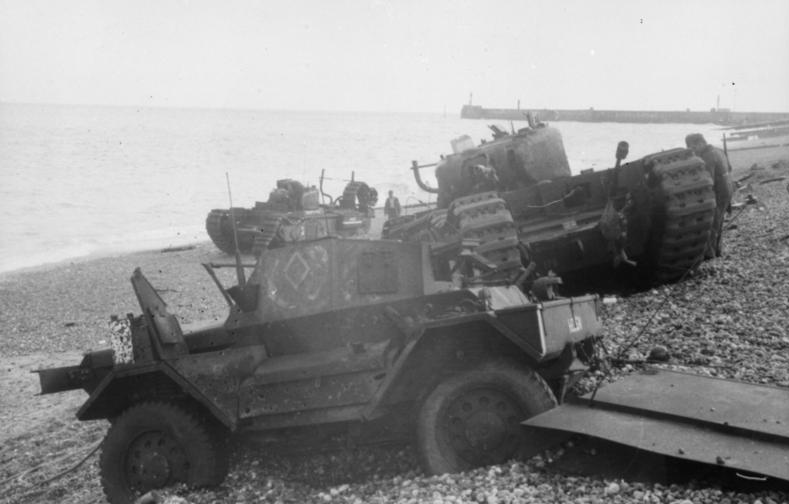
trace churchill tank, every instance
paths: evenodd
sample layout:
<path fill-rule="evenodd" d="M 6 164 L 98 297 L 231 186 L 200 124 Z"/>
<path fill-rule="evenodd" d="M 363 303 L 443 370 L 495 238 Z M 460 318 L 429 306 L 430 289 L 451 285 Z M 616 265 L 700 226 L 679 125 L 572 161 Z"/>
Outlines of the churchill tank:
<path fill-rule="evenodd" d="M 555 273 L 572 283 L 611 274 L 612 269 L 623 280 L 640 285 L 676 281 L 704 259 L 713 221 L 716 203 L 712 177 L 701 159 L 684 147 L 662 151 L 623 164 L 630 146 L 624 140 L 617 145 L 614 167 L 603 171 L 584 170 L 572 176 L 560 131 L 533 119 L 527 127 L 511 133 L 492 125 L 493 138 L 477 145 L 467 136 L 452 140 L 453 153 L 435 163 L 420 165 L 416 160 L 411 165 L 417 184 L 425 191 L 436 194 L 438 208 L 388 221 L 382 236 L 401 240 L 444 241 L 459 237 L 478 241 L 478 254 L 515 276 L 524 270 L 534 277 Z M 422 180 L 420 169 L 435 167 L 436 188 Z"/>
<path fill-rule="evenodd" d="M 206 217 L 205 228 L 213 243 L 224 252 L 230 254 L 236 252 L 258 254 L 265 250 L 282 246 L 288 243 L 330 236 L 357 236 L 368 232 L 378 198 L 377 191 L 364 182 L 352 180 L 345 185 L 342 195 L 335 199 L 322 191 L 323 174 L 320 189 L 313 186 L 307 186 L 293 179 L 282 179 L 277 181 L 275 189 L 270 193 L 267 201 L 259 201 L 251 208 L 236 207 L 227 209 L 212 209 Z M 321 202 L 328 199 L 328 203 Z"/>

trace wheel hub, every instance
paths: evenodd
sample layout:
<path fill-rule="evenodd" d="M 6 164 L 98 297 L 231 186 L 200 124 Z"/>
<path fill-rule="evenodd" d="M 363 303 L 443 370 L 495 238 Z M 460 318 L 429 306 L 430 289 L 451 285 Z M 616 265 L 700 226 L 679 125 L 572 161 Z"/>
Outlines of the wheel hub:
<path fill-rule="evenodd" d="M 473 414 L 466 422 L 465 436 L 472 448 L 479 450 L 489 450 L 499 446 L 506 437 L 507 428 L 505 423 L 502 418 L 498 415 L 489 411 L 480 411 Z"/>
<path fill-rule="evenodd" d="M 515 402 L 505 393 L 495 389 L 482 388 L 466 392 L 451 402 L 444 418 L 445 440 L 459 457 L 471 464 L 499 462 L 512 454 L 517 444 L 518 423 L 523 415 Z"/>
<path fill-rule="evenodd" d="M 140 435 L 130 444 L 125 463 L 125 471 L 130 487 L 143 492 L 163 487 L 176 481 L 184 481 L 188 470 L 189 464 L 180 445 L 168 434 L 161 432 L 148 432 Z"/>

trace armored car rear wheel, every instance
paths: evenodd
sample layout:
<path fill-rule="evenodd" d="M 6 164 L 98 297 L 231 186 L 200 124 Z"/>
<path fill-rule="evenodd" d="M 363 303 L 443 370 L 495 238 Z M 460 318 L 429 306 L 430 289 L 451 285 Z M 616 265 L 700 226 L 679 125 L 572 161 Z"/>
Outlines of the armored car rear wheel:
<path fill-rule="evenodd" d="M 131 407 L 119 416 L 111 426 L 103 443 L 100 461 L 100 469 L 102 485 L 108 501 L 113 504 L 133 502 L 137 497 L 149 491 L 181 482 L 196 487 L 220 484 L 227 472 L 227 458 L 222 437 L 212 425 L 198 415 L 181 406 L 164 402 L 145 402 Z"/>
<path fill-rule="evenodd" d="M 480 466 L 506 462 L 519 454 L 527 440 L 520 424 L 523 420 L 554 407 L 557 402 L 551 390 L 542 378 L 535 372 L 507 362 L 490 362 L 472 370 L 455 375 L 440 383 L 427 397 L 418 415 L 417 426 L 418 447 L 424 468 L 428 473 L 437 474 L 457 472 Z"/>

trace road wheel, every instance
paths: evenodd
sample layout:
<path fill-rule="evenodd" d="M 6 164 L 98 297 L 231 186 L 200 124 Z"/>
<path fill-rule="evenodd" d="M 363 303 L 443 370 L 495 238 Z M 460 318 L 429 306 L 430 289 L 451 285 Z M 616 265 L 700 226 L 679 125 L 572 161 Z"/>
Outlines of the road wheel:
<path fill-rule="evenodd" d="M 453 376 L 440 383 L 427 397 L 420 410 L 417 422 L 417 440 L 423 466 L 429 474 L 439 474 L 457 472 L 480 466 L 502 463 L 518 455 L 528 440 L 520 425 L 522 421 L 556 406 L 557 402 L 550 388 L 537 373 L 511 363 L 498 361 L 486 364 L 474 369 Z"/>
<path fill-rule="evenodd" d="M 224 438 L 216 427 L 188 409 L 167 402 L 146 402 L 131 407 L 121 414 L 111 426 L 103 443 L 100 461 L 100 469 L 102 485 L 108 501 L 113 504 L 133 502 L 137 497 L 151 490 L 182 482 L 195 487 L 219 484 L 225 478 L 228 469 Z"/>

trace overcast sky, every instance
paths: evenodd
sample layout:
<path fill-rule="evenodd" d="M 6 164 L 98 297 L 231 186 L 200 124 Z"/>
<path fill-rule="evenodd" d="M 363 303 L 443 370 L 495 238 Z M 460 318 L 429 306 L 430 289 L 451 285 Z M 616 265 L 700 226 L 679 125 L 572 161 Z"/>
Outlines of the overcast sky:
<path fill-rule="evenodd" d="M 63 0 L 0 0 L 0 101 L 25 102 L 323 110 L 416 111 L 457 112 L 473 91 L 474 103 L 492 107 L 514 107 L 519 98 L 524 108 L 708 109 L 717 104 L 742 111 L 789 111 L 789 0 L 665 0 L 659 1 L 465 0 Z"/>

